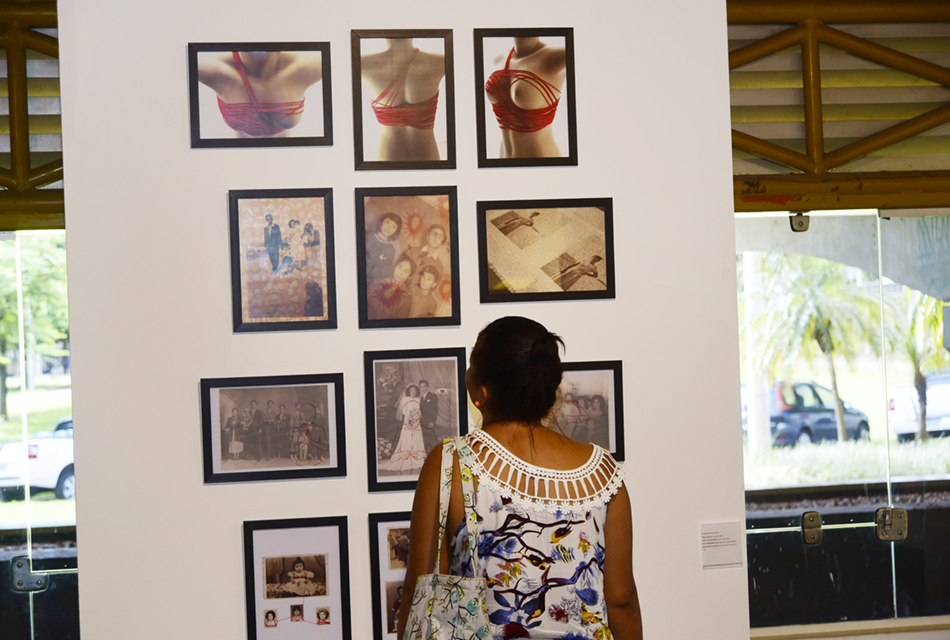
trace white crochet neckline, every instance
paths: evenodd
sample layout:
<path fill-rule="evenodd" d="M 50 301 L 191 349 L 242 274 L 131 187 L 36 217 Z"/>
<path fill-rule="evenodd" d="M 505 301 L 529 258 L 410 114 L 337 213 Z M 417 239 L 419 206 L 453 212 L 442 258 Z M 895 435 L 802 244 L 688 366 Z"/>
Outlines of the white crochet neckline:
<path fill-rule="evenodd" d="M 479 429 L 472 432 L 468 436 L 470 451 L 469 464 L 474 474 L 499 494 L 526 509 L 568 513 L 585 512 L 595 508 L 604 506 L 619 489 L 623 481 L 623 472 L 614 459 L 601 447 L 593 444 L 593 450 L 587 462 L 576 468 L 568 470 L 560 470 L 537 466 L 520 459 L 509 451 L 490 435 Z"/>

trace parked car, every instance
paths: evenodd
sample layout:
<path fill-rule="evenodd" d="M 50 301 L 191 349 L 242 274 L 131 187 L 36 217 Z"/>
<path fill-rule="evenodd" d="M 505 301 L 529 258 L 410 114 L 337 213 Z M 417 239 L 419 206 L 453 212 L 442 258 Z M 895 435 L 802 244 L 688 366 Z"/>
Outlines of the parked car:
<path fill-rule="evenodd" d="M 778 382 L 773 384 L 768 393 L 771 437 L 774 445 L 781 446 L 803 445 L 821 441 L 837 441 L 838 437 L 835 415 L 834 394 L 828 389 L 813 382 Z M 855 409 L 847 402 L 843 400 L 846 433 L 849 440 L 867 440 L 870 433 L 867 415 Z M 744 384 L 741 389 L 743 430 L 747 430 L 747 391 Z"/>
<path fill-rule="evenodd" d="M 38 433 L 26 443 L 22 442 L 13 442 L 0 444 L 0 498 L 5 500 L 20 498 L 27 483 L 27 469 L 29 472 L 28 484 L 34 490 L 54 490 L 57 497 L 63 499 L 71 499 L 75 497 L 75 485 L 73 447 L 73 425 L 71 417 L 58 422 L 53 432 Z"/>
<path fill-rule="evenodd" d="M 950 372 L 927 375 L 927 413 L 926 426 L 928 434 L 933 437 L 950 436 Z M 889 401 L 888 423 L 891 430 L 897 437 L 899 441 L 909 441 L 915 438 L 919 428 L 919 401 L 916 387 L 910 386 L 895 390 Z"/>

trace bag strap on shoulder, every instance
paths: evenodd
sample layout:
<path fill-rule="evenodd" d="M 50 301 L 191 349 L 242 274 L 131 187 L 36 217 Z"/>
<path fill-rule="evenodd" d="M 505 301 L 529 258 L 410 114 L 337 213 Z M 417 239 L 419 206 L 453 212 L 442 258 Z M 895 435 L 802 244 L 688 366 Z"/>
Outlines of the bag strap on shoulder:
<path fill-rule="evenodd" d="M 440 557 L 447 525 L 454 467 L 455 454 L 459 453 L 460 473 L 462 481 L 462 491 L 464 511 L 463 523 L 468 540 L 468 545 L 471 552 L 473 570 L 477 571 L 479 559 L 475 532 L 476 516 L 474 509 L 475 496 L 473 478 L 471 470 L 467 463 L 467 459 L 470 451 L 466 440 L 464 436 L 454 439 L 447 439 L 443 442 L 440 490 L 438 543 L 435 564 L 434 573 L 439 573 Z"/>

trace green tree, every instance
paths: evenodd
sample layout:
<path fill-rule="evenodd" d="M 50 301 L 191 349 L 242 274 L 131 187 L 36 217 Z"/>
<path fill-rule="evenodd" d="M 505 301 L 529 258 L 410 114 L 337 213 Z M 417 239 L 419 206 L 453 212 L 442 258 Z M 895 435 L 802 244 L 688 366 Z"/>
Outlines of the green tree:
<path fill-rule="evenodd" d="M 790 370 L 798 358 L 823 359 L 829 373 L 831 389 L 835 399 L 835 416 L 839 442 L 846 439 L 843 404 L 838 389 L 835 357 L 840 356 L 850 364 L 856 355 L 869 349 L 879 356 L 882 350 L 881 329 L 882 308 L 878 287 L 866 285 L 871 279 L 861 270 L 828 260 L 795 254 L 769 253 L 761 255 L 762 290 L 747 292 L 747 297 L 757 297 L 750 306 L 755 312 L 747 313 L 740 309 L 740 320 L 743 331 L 753 331 L 759 348 L 758 366 L 763 367 L 773 380 L 780 369 Z"/>
<path fill-rule="evenodd" d="M 901 319 L 896 348 L 906 356 L 912 365 L 914 373 L 914 386 L 917 393 L 919 410 L 917 439 L 924 440 L 928 438 L 926 422 L 927 418 L 927 374 L 950 366 L 950 353 L 942 346 L 943 326 L 943 303 L 937 299 L 912 289 L 905 289 L 903 299 L 906 310 Z"/>
<path fill-rule="evenodd" d="M 63 232 L 20 233 L 20 255 L 25 337 L 27 352 L 56 356 L 68 355 L 68 317 L 66 287 L 66 262 L 65 239 Z M 10 352 L 19 346 L 19 309 L 17 289 L 16 240 L 0 241 L 0 417 L 8 418 L 6 381 L 11 360 Z M 25 387 L 25 379 L 20 383 Z"/>

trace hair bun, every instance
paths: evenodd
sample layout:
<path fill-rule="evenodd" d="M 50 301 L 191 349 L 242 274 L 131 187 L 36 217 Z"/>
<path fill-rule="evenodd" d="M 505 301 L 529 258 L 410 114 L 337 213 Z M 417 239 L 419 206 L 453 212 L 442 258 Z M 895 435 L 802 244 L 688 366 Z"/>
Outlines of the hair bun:
<path fill-rule="evenodd" d="M 559 360 L 558 343 L 551 333 L 547 332 L 546 334 L 535 339 L 532 344 L 528 356 L 528 363 L 531 365 L 548 364 Z"/>

